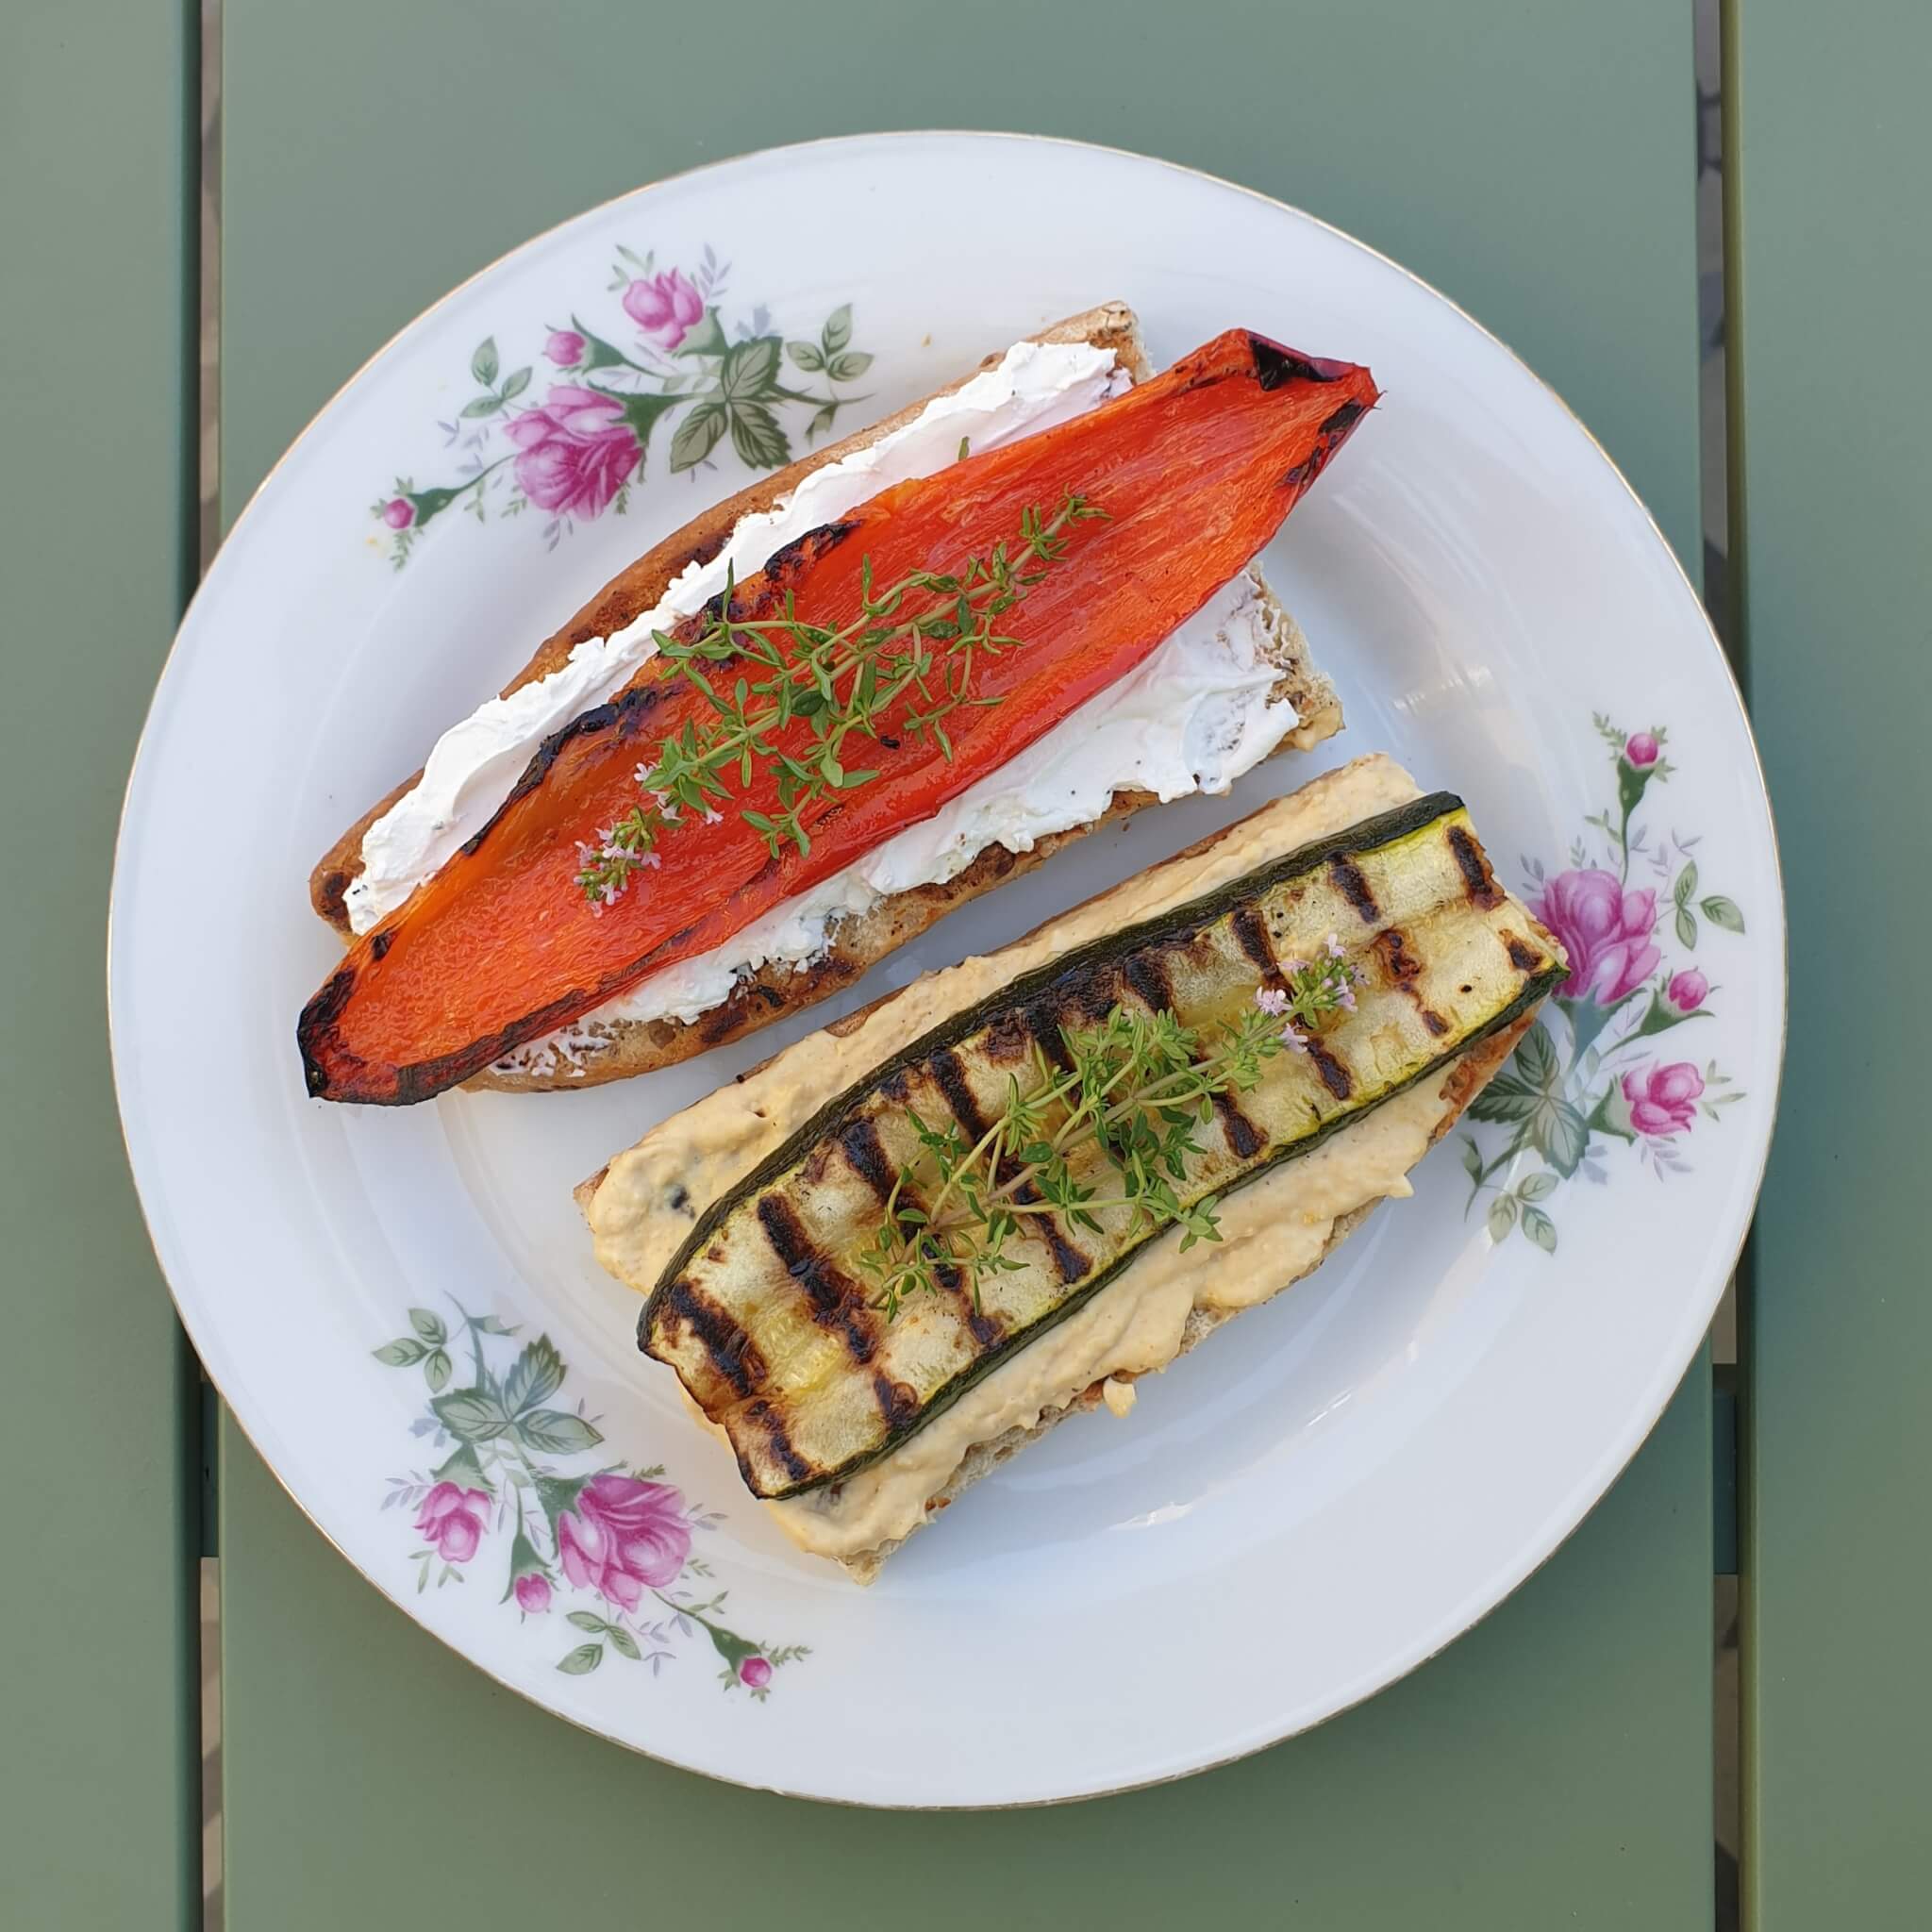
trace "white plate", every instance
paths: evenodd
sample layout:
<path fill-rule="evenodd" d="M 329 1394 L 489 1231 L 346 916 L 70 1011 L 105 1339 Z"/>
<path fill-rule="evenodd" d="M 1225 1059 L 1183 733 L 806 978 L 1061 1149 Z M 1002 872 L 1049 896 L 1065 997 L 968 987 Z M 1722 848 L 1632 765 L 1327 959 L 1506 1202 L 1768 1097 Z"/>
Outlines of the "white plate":
<path fill-rule="evenodd" d="M 266 483 L 219 556 L 163 675 L 131 783 L 114 885 L 110 969 L 115 1064 L 131 1158 L 158 1250 L 197 1348 L 242 1426 L 310 1517 L 371 1580 L 493 1676 L 591 1730 L 707 1774 L 800 1793 L 883 1805 L 1000 1805 L 1122 1789 L 1234 1757 L 1343 1709 L 1443 1646 L 1533 1570 L 1580 1521 L 1651 1427 L 1698 1344 L 1746 1226 L 1771 1125 L 1784 1010 L 1782 906 L 1767 804 L 1735 688 L 1691 591 L 1642 508 L 1560 402 L 1477 325 L 1398 268 L 1314 220 L 1225 184 L 1127 154 L 1007 137 L 939 135 L 835 141 L 708 168 L 596 209 L 496 263 L 403 332 L 322 414 Z M 304 897 L 313 858 L 598 583 L 747 474 L 725 441 L 706 468 L 673 474 L 674 408 L 615 514 L 513 513 L 521 479 L 503 425 L 564 381 L 545 344 L 574 318 L 650 367 L 691 307 L 691 289 L 740 328 L 842 353 L 841 432 L 942 382 L 1041 323 L 1115 295 L 1136 304 L 1160 362 L 1233 324 L 1371 366 L 1388 394 L 1267 553 L 1267 569 L 1344 693 L 1349 730 L 1291 774 L 1270 765 L 1229 797 L 1148 812 L 947 921 L 810 1022 L 1023 929 L 1333 762 L 1375 747 L 1468 798 L 1492 853 L 1623 1004 L 1557 1007 L 1511 1068 L 1507 1119 L 1466 1123 L 1420 1170 L 1415 1200 L 1385 1210 L 1321 1273 L 1151 1383 L 1130 1421 L 1082 1420 L 982 1484 L 866 1591 L 784 1545 L 633 1343 L 634 1299 L 596 1269 L 569 1187 L 644 1127 L 805 1029 L 805 1021 L 645 1080 L 558 1097 L 457 1096 L 404 1112 L 338 1108 L 304 1097 L 293 1018 L 336 952 Z M 565 1571 L 504 1440 L 472 1452 L 491 1480 L 423 1494 L 461 1444 L 435 1434 L 431 1374 L 452 1393 L 548 1335 L 564 1374 L 523 1454 L 554 1478 L 662 1462 L 664 1477 L 602 1492 L 630 1521 L 622 1572 Z M 1008 221 L 962 277 L 957 238 L 1041 198 L 1087 210 L 1076 247 L 1056 225 Z M 784 206 L 848 209 L 832 248 Z M 813 406 L 780 402 L 778 420 L 800 447 Z M 1612 846 L 1629 803 L 1629 880 Z"/>

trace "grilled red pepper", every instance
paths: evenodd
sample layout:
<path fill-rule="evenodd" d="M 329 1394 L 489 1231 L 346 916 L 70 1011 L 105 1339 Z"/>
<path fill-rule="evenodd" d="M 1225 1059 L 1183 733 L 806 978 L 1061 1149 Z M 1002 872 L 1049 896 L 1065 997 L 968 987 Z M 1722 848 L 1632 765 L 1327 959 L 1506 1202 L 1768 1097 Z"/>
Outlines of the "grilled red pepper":
<path fill-rule="evenodd" d="M 804 540 L 735 590 L 730 616 L 745 622 L 785 614 L 816 626 L 842 626 L 859 616 L 866 569 L 875 591 L 914 573 L 956 573 L 1016 540 L 1028 511 L 1050 515 L 1074 491 L 1105 513 L 1066 529 L 1067 550 L 996 626 L 1018 645 L 974 660 L 971 694 L 998 702 L 954 709 L 939 733 L 894 728 L 924 706 L 914 696 L 846 747 L 878 775 L 800 809 L 810 850 L 772 841 L 742 814 L 779 815 L 774 772 L 758 768 L 710 823 L 688 812 L 657 841 L 655 862 L 608 906 L 586 896 L 579 848 L 641 802 L 637 774 L 664 738 L 715 715 L 688 680 L 656 658 L 612 701 L 585 713 L 545 743 L 492 821 L 391 915 L 360 940 L 302 1013 L 297 1034 L 310 1093 L 341 1100 L 407 1105 L 443 1091 L 675 962 L 717 948 L 776 904 L 803 892 L 946 804 L 1132 669 L 1256 556 L 1378 393 L 1365 368 L 1306 358 L 1257 336 L 1230 330 L 1149 381 L 1072 422 L 891 489 Z M 689 642 L 708 627 L 703 612 L 674 634 Z M 705 672 L 728 685 L 738 667 L 708 664 Z M 796 721 L 785 728 L 802 747 L 811 729 Z"/>

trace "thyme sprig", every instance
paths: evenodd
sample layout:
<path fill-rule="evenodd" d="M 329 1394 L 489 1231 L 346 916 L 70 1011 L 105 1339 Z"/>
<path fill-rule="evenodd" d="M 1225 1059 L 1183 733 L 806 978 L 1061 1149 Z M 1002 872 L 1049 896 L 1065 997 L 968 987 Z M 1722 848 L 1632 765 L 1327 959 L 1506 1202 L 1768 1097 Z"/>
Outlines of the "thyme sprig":
<path fill-rule="evenodd" d="M 908 740 L 926 739 L 950 761 L 955 752 L 945 721 L 957 709 L 1002 701 L 972 692 L 975 666 L 1022 643 L 996 626 L 1067 555 L 1074 526 L 1108 514 L 1085 497 L 1069 491 L 1050 516 L 1036 506 L 1023 511 L 1017 538 L 949 573 L 914 571 L 884 590 L 874 589 L 871 557 L 862 558 L 860 611 L 841 626 L 800 620 L 788 591 L 783 617 L 757 620 L 730 616 L 734 584 L 730 575 L 708 624 L 690 641 L 655 633 L 664 675 L 688 682 L 710 707 L 710 720 L 691 717 L 635 770 L 636 782 L 650 796 L 578 847 L 577 884 L 597 910 L 615 902 L 638 871 L 660 864 L 658 847 L 667 829 L 691 818 L 719 823 L 719 807 L 750 791 L 759 774 L 776 773 L 778 810 L 765 814 L 739 802 L 737 812 L 777 859 L 787 845 L 809 853 L 806 811 L 827 798 L 872 782 L 879 773 L 847 765 L 847 742 L 856 736 L 895 750 Z M 775 736 L 798 720 L 809 724 L 809 740 L 787 748 Z M 727 688 L 718 672 L 743 666 Z"/>
<path fill-rule="evenodd" d="M 1027 1265 L 1010 1251 L 1028 1217 L 1059 1215 L 1067 1225 L 1099 1232 L 1104 1209 L 1130 1209 L 1127 1228 L 1180 1226 L 1182 1250 L 1219 1239 L 1216 1195 L 1186 1201 L 1187 1161 L 1205 1157 L 1194 1128 L 1212 1121 L 1216 1095 L 1247 1092 L 1260 1081 L 1264 1063 L 1284 1052 L 1307 1052 L 1312 1026 L 1327 1012 L 1355 1009 L 1358 974 L 1332 933 L 1315 961 L 1290 961 L 1280 985 L 1262 987 L 1205 1053 L 1198 1034 L 1167 1009 L 1145 1011 L 1116 1005 L 1097 1027 L 1061 1031 L 1069 1065 L 1057 1066 L 1037 1044 L 1029 1083 L 1010 1075 L 1001 1114 L 975 1141 L 955 1127 L 932 1126 L 908 1108 L 920 1151 L 899 1173 L 877 1227 L 858 1257 L 874 1306 L 893 1320 L 909 1293 L 970 1290 L 976 1309 L 985 1280 Z"/>

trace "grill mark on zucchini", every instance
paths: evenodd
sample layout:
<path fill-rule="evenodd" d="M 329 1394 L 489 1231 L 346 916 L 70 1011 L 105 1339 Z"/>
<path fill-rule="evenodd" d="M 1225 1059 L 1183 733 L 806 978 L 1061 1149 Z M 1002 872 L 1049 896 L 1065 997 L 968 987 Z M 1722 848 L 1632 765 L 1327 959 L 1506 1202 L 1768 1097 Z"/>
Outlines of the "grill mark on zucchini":
<path fill-rule="evenodd" d="M 812 1466 L 800 1456 L 791 1442 L 783 1419 L 766 1399 L 759 1397 L 747 1406 L 745 1413 L 764 1433 L 773 1454 L 796 1485 L 804 1483 L 813 1474 Z M 745 1458 L 741 1453 L 738 1458 L 741 1472 L 756 1493 L 756 1482 L 753 1473 L 746 1465 Z"/>
<path fill-rule="evenodd" d="M 1058 1020 L 1050 1005 L 1042 1000 L 1027 1004 L 1020 1009 L 1029 1034 L 1055 1068 L 1061 1073 L 1073 1071 L 1074 1061 L 1066 1044 Z"/>
<path fill-rule="evenodd" d="M 983 1050 L 989 1061 L 1003 1065 L 1020 1062 L 1029 1058 L 1031 1038 L 1026 1017 L 1016 1012 L 1002 1017 L 987 1034 L 983 1042 Z"/>
<path fill-rule="evenodd" d="M 1062 1285 L 1068 1285 L 1084 1277 L 1092 1268 L 1092 1259 L 1063 1235 L 1056 1216 L 1040 1216 L 1041 1231 Z M 1039 1194 L 1030 1186 L 1019 1191 L 1020 1197 L 1038 1202 Z"/>
<path fill-rule="evenodd" d="M 1124 966 L 1124 976 L 1128 987 L 1154 1013 L 1175 1005 L 1172 982 L 1163 965 L 1158 958 L 1141 952 L 1129 957 Z"/>
<path fill-rule="evenodd" d="M 872 1387 L 881 1414 L 890 1428 L 899 1432 L 917 1416 L 919 1407 L 918 1392 L 908 1384 L 893 1381 L 882 1373 L 874 1372 L 872 1378 Z"/>
<path fill-rule="evenodd" d="M 1429 859 L 1430 841 L 1463 828 L 1440 823 L 1461 812 L 1461 800 L 1437 792 L 1288 853 L 1199 897 L 1033 970 L 942 1021 L 858 1084 L 828 1099 L 786 1142 L 706 1209 L 653 1293 L 641 1320 L 641 1346 L 692 1375 L 700 1368 L 667 1319 L 678 1274 L 729 1220 L 769 1188 L 794 1176 L 813 1146 L 848 1125 L 856 1108 L 905 1102 L 938 1055 L 969 1046 L 974 1066 L 985 1069 L 984 1040 L 998 1021 L 1017 1012 L 1044 1057 L 1063 1067 L 1069 1059 L 1058 1029 L 1104 1020 L 1123 983 L 1122 964 L 1140 947 L 1162 948 L 1171 961 L 1182 940 L 1198 941 L 1199 965 L 1213 978 L 1210 953 L 1239 976 L 1232 912 L 1259 907 L 1274 951 L 1317 921 L 1304 902 L 1337 890 L 1326 871 L 1331 858 L 1359 856 L 1379 882 L 1420 861 L 1443 932 L 1445 985 L 1474 982 L 1464 906 L 1477 906 L 1483 877 L 1499 904 L 1507 899 L 1482 863 L 1474 879 L 1455 837 L 1432 850 L 1454 862 L 1453 872 Z M 1145 1250 L 1146 1241 L 1115 1234 L 1106 1238 L 1086 1274 L 1057 1295 L 1040 1250 L 1031 1258 L 1033 1290 L 1011 1307 L 1017 1321 L 999 1346 L 943 1357 L 924 1374 L 912 1367 L 929 1331 L 915 1321 L 903 1346 L 894 1328 L 882 1337 L 879 1372 L 907 1373 L 925 1393 L 915 1416 L 903 1429 L 886 1425 L 868 1374 L 831 1373 L 828 1381 L 806 1376 L 792 1391 L 769 1391 L 791 1421 L 786 1455 L 763 1450 L 767 1422 L 718 1391 L 711 1411 L 748 1445 L 739 1457 L 753 1492 L 775 1499 L 815 1491 L 886 1456 L 1017 1352 L 1086 1306 Z M 1379 1092 L 1371 1084 L 1352 1105 L 1296 1100 L 1294 1088 L 1278 1091 L 1265 1112 L 1271 1142 L 1251 1164 L 1198 1181 L 1224 1196 L 1315 1149 L 1396 1095 L 1439 1075 L 1465 1053 L 1532 1010 L 1567 972 L 1547 948 L 1536 956 L 1541 969 L 1517 979 L 1502 963 L 1501 935 L 1493 925 L 1497 1008 L 1458 1008 L 1462 1035 L 1431 1054 L 1414 1030 Z M 1340 1074 L 1354 1093 L 1372 1061 L 1355 1078 L 1337 1055 L 1357 1036 L 1353 1019 L 1322 1049 L 1334 1073 L 1313 1058 L 1274 1063 L 1301 1067 L 1304 1093 L 1313 1074 L 1333 1095 L 1333 1074 Z M 1207 1020 L 1231 989 L 1191 984 L 1184 1021 Z M 748 1300 L 733 1302 L 756 1332 L 762 1318 L 755 1281 Z M 1213 946 L 1207 929 L 1223 922 L 1230 942 Z M 1209 1157 L 1218 1169 L 1233 1165 L 1224 1152 Z M 1466 847 L 1480 860 L 1480 847 L 1463 831 Z M 1414 859 L 1390 849 L 1410 845 Z M 1457 976 L 1450 959 L 1469 962 Z"/>
<path fill-rule="evenodd" d="M 877 1331 L 859 1290 L 815 1246 L 790 1204 L 772 1193 L 761 1194 L 756 1206 L 757 1217 L 770 1245 L 789 1276 L 803 1289 L 815 1320 L 821 1326 L 837 1327 L 856 1362 L 870 1363 L 878 1346 Z"/>
<path fill-rule="evenodd" d="M 744 1328 L 685 1278 L 674 1282 L 665 1292 L 673 1317 L 696 1335 L 718 1374 L 741 1395 L 748 1395 L 766 1379 L 766 1363 Z"/>
<path fill-rule="evenodd" d="M 928 1065 L 941 1092 L 971 1143 L 978 1143 L 990 1128 L 970 1088 L 962 1063 L 949 1048 L 934 1055 Z M 1057 1215 L 1037 1216 L 1041 1236 L 1063 1285 L 1080 1279 L 1091 1267 L 1091 1259 L 1067 1238 Z M 1041 1196 L 1028 1184 L 1016 1191 L 1015 1200 L 1026 1205 L 1037 1204 Z M 1018 1167 L 1009 1158 L 1001 1159 L 997 1178 L 1009 1181 Z"/>
<path fill-rule="evenodd" d="M 1374 924 L 1379 916 L 1379 908 L 1364 876 L 1357 865 L 1346 857 L 1338 855 L 1329 861 L 1329 874 L 1343 897 L 1365 924 Z"/>
<path fill-rule="evenodd" d="M 1072 1008 L 1071 1024 L 1075 1027 L 1097 1024 L 1105 1021 L 1117 1000 L 1122 979 L 1119 962 L 1108 961 L 1105 965 L 1077 969 L 1065 976 L 1064 990 L 1061 994 L 1062 1026 L 1069 1024 L 1065 1008 Z"/>
<path fill-rule="evenodd" d="M 1412 1000 L 1426 1029 L 1439 1039 L 1449 1031 L 1449 1022 L 1427 1005 L 1417 985 L 1423 963 L 1407 949 L 1407 940 L 1400 929 L 1392 926 L 1379 934 L 1370 946 L 1390 983 Z M 1530 971 L 1540 957 L 1532 953 L 1525 960 L 1510 956 L 1520 970 Z M 1472 990 L 1466 984 L 1462 989 L 1465 995 Z"/>
<path fill-rule="evenodd" d="M 882 1207 L 890 1200 L 897 1177 L 886 1155 L 875 1126 L 870 1119 L 861 1117 L 852 1121 L 837 1135 L 838 1142 L 854 1173 L 871 1188 Z"/>
<path fill-rule="evenodd" d="M 1502 903 L 1505 895 L 1497 884 L 1485 853 L 1469 832 L 1461 826 L 1452 824 L 1446 829 L 1446 839 L 1465 882 L 1465 895 L 1480 910 L 1491 910 Z"/>
<path fill-rule="evenodd" d="M 1354 1093 L 1354 1080 L 1348 1070 L 1324 1045 L 1319 1038 L 1310 1033 L 1307 1036 L 1306 1053 L 1330 1094 L 1339 1102 L 1347 1102 Z"/>
<path fill-rule="evenodd" d="M 879 1199 L 881 1208 L 890 1201 L 899 1177 L 885 1156 L 885 1143 L 872 1122 L 860 1117 L 839 1130 L 839 1147 L 851 1168 Z M 991 1349 L 1008 1331 L 1002 1324 L 974 1306 L 974 1299 L 966 1291 L 966 1277 L 955 1267 L 940 1267 L 939 1283 L 958 1300 L 963 1320 L 981 1349 Z M 909 1208 L 924 1208 L 915 1189 L 901 1189 L 898 1197 Z"/>
<path fill-rule="evenodd" d="M 890 1161 L 873 1121 L 860 1116 L 847 1124 L 837 1135 L 838 1143 L 854 1172 L 871 1188 L 883 1208 L 891 1200 L 898 1178 Z M 936 1270 L 942 1286 L 958 1300 L 970 1331 L 982 1347 L 995 1346 L 1005 1334 L 1004 1325 L 976 1307 L 971 1294 L 965 1290 L 963 1274 L 957 1267 L 946 1265 Z M 908 1207 L 924 1209 L 916 1190 L 902 1188 L 900 1197 Z"/>
<path fill-rule="evenodd" d="M 1266 1143 L 1266 1137 L 1243 1115 L 1230 1093 L 1220 1091 L 1212 1095 L 1213 1105 L 1230 1146 L 1237 1157 L 1242 1159 L 1252 1158 Z"/>
<path fill-rule="evenodd" d="M 1504 938 L 1506 951 L 1511 962 L 1520 971 L 1527 971 L 1532 969 L 1540 956 L 1517 934 L 1506 932 Z"/>
<path fill-rule="evenodd" d="M 981 1114 L 958 1056 L 948 1048 L 934 1055 L 928 1068 L 941 1094 L 971 1143 L 978 1142 L 988 1131 L 988 1124 Z"/>
<path fill-rule="evenodd" d="M 1235 910 L 1231 918 L 1232 930 L 1244 954 L 1256 967 L 1266 985 L 1274 986 L 1282 984 L 1282 977 L 1265 921 L 1252 907 L 1243 906 Z"/>
<path fill-rule="evenodd" d="M 1412 992 L 1421 970 L 1421 960 L 1407 950 L 1406 936 L 1398 927 L 1391 926 L 1376 937 L 1370 949 L 1391 983 L 1407 992 Z"/>

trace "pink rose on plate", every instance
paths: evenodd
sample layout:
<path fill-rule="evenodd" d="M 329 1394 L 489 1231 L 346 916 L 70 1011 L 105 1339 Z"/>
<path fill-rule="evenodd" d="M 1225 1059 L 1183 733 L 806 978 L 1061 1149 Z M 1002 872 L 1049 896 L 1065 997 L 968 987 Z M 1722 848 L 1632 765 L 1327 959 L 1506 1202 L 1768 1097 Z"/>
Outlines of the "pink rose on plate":
<path fill-rule="evenodd" d="M 430 1542 L 446 1564 L 465 1563 L 475 1555 L 485 1528 L 491 1499 L 484 1491 L 465 1489 L 446 1480 L 436 1483 L 423 1499 L 415 1527 Z"/>
<path fill-rule="evenodd" d="M 1560 991 L 1568 999 L 1590 997 L 1604 1006 L 1612 1006 L 1642 984 L 1662 958 L 1650 937 L 1656 922 L 1656 894 L 1653 890 L 1626 891 L 1614 874 L 1597 868 L 1565 872 L 1551 878 L 1534 909 L 1563 945 L 1572 970 Z"/>
<path fill-rule="evenodd" d="M 391 499 L 385 505 L 381 513 L 384 521 L 391 528 L 400 530 L 408 527 L 415 521 L 415 507 L 408 497 L 398 496 Z"/>
<path fill-rule="evenodd" d="M 1656 764 L 1660 755 L 1659 740 L 1652 732 L 1642 731 L 1631 735 L 1625 742 L 1623 755 L 1629 764 L 1641 770 Z"/>
<path fill-rule="evenodd" d="M 674 1487 L 607 1473 L 589 1479 L 572 1509 L 559 1516 L 558 1526 L 558 1554 L 566 1577 L 577 1588 L 592 1588 L 625 1610 L 636 1610 L 644 1588 L 662 1588 L 678 1577 L 690 1554 L 692 1534 L 684 1516 L 680 1492 Z"/>
<path fill-rule="evenodd" d="M 549 334 L 543 354 L 559 368 L 574 368 L 583 360 L 587 345 L 585 336 L 575 330 L 558 330 Z"/>
<path fill-rule="evenodd" d="M 552 1591 L 550 1582 L 541 1574 L 532 1573 L 517 1577 L 514 1587 L 514 1595 L 521 1609 L 526 1614 L 534 1615 L 547 1612 L 551 1605 Z"/>
<path fill-rule="evenodd" d="M 1636 1131 L 1649 1138 L 1669 1138 L 1693 1125 L 1696 1099 L 1703 1093 L 1705 1082 L 1695 1067 L 1686 1061 L 1664 1066 L 1653 1066 L 1625 1074 L 1621 1084 Z"/>
<path fill-rule="evenodd" d="M 762 1656 L 754 1656 L 744 1659 L 739 1666 L 738 1673 L 741 1681 L 750 1689 L 758 1690 L 765 1688 L 771 1680 L 774 1666 Z"/>
<path fill-rule="evenodd" d="M 1695 968 L 1681 970 L 1672 977 L 1666 991 L 1666 1001 L 1681 1013 L 1688 1014 L 1699 1009 L 1710 989 L 1707 976 Z"/>
<path fill-rule="evenodd" d="M 631 281 L 622 299 L 625 309 L 646 336 L 664 351 L 675 350 L 703 313 L 703 301 L 694 286 L 676 269 Z"/>
<path fill-rule="evenodd" d="M 609 504 L 639 460 L 640 448 L 620 399 L 583 386 L 552 386 L 545 403 L 512 417 L 505 431 L 519 452 L 514 465 L 518 481 L 528 499 L 544 509 L 594 518 Z"/>

